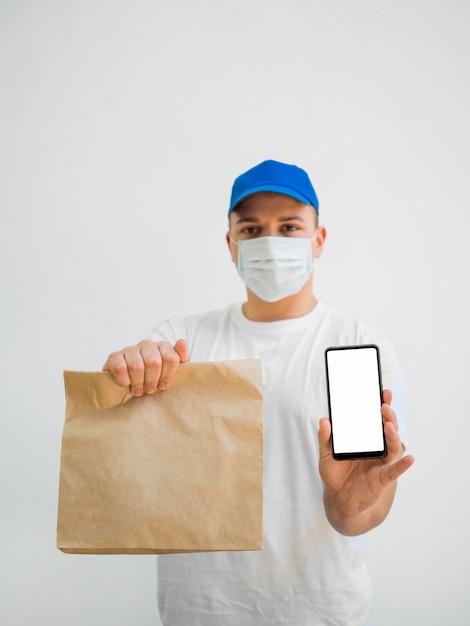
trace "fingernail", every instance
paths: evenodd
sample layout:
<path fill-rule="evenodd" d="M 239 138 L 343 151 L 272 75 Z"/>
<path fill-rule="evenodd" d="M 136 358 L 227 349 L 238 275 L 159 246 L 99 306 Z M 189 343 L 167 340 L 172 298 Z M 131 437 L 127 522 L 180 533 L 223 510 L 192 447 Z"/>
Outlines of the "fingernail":
<path fill-rule="evenodd" d="M 143 390 L 141 389 L 135 389 L 134 391 L 134 395 L 135 397 L 139 397 L 143 394 Z"/>
<path fill-rule="evenodd" d="M 161 382 L 158 384 L 158 388 L 161 390 L 166 390 L 167 388 L 167 383 L 163 382 Z"/>
<path fill-rule="evenodd" d="M 151 387 L 149 387 L 145 389 L 145 393 L 150 395 L 154 393 L 155 392 L 155 388 Z"/>

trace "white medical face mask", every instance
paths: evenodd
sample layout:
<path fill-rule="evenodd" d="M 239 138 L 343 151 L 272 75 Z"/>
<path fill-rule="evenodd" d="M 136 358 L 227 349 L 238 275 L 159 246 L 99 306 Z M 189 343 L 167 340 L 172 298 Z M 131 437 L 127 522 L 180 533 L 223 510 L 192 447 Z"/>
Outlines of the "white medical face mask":
<path fill-rule="evenodd" d="M 238 245 L 238 271 L 246 286 L 261 299 L 267 302 L 274 302 L 299 292 L 308 280 L 313 268 L 311 241 L 315 238 L 284 237 L 269 236 L 246 240 L 231 241 Z"/>

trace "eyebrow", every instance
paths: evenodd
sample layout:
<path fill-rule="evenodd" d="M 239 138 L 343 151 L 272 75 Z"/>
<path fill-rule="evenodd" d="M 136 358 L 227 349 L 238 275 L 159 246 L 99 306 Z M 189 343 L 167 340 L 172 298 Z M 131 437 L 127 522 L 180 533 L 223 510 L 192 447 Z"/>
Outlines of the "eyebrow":
<path fill-rule="evenodd" d="M 259 218 L 252 216 L 242 216 L 234 223 L 239 224 L 244 222 L 255 223 L 259 223 Z M 305 219 L 299 215 L 293 216 L 280 217 L 279 220 L 281 222 L 300 221 L 305 222 Z"/>

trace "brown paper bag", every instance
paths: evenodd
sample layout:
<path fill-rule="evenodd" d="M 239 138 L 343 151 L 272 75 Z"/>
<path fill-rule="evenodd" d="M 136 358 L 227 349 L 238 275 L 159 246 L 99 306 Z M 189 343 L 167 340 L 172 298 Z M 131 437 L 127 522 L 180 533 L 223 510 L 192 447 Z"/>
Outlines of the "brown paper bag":
<path fill-rule="evenodd" d="M 62 445 L 58 515 L 57 548 L 68 553 L 117 554 L 135 554 L 209 551 L 262 550 L 262 397 L 260 360 L 242 360 L 212 363 L 185 363 L 180 366 L 169 390 L 134 399 L 128 389 L 117 386 L 110 373 L 64 372 L 66 396 L 66 413 Z"/>

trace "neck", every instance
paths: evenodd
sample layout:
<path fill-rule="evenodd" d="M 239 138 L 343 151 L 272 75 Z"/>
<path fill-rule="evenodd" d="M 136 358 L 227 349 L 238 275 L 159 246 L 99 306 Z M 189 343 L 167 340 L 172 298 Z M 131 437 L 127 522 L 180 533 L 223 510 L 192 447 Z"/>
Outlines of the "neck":
<path fill-rule="evenodd" d="M 252 321 L 261 322 L 270 322 L 300 317 L 311 312 L 318 302 L 312 292 L 312 284 L 310 279 L 298 293 L 278 301 L 270 303 L 262 300 L 247 288 L 247 301 L 243 304 L 242 309 L 246 318 Z"/>

